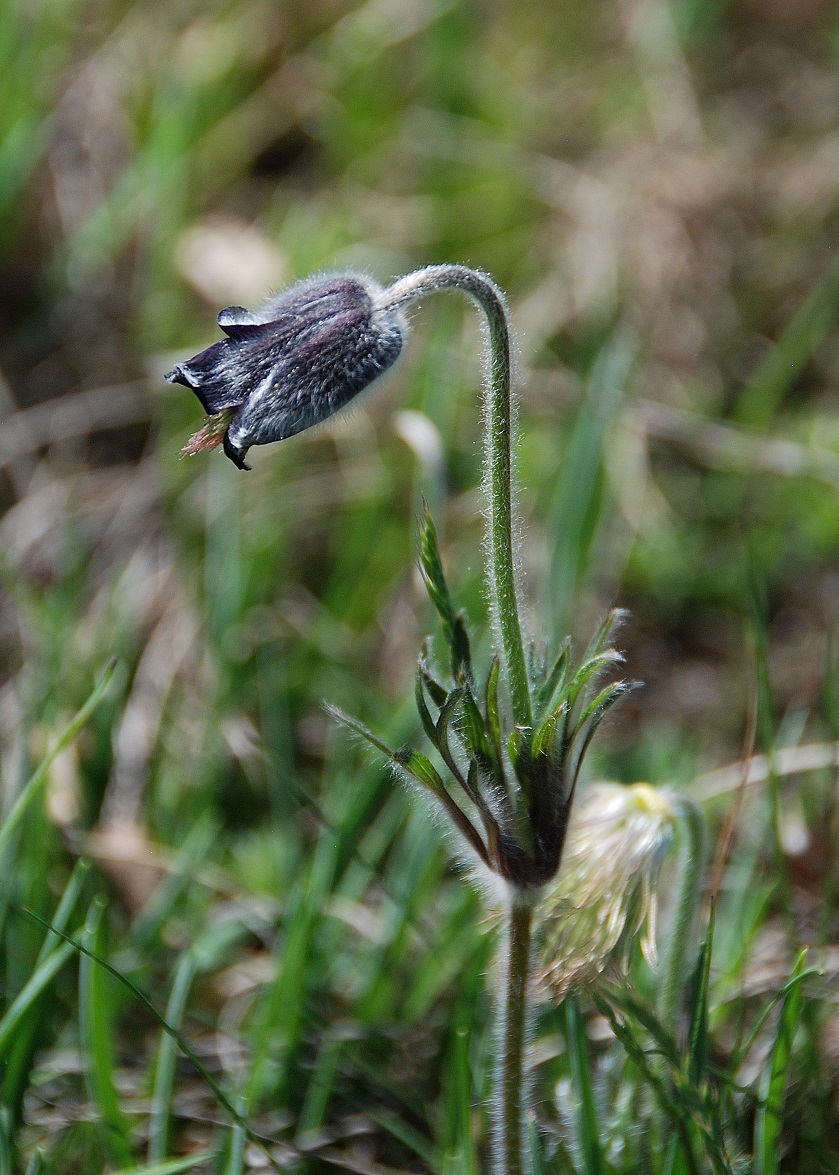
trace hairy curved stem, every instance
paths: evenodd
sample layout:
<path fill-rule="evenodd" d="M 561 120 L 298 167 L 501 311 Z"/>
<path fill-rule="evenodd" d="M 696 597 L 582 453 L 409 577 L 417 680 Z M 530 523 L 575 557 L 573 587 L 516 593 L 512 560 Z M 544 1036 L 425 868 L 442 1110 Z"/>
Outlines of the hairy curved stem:
<path fill-rule="evenodd" d="M 529 728 L 532 723 L 530 692 L 519 615 L 513 542 L 511 441 L 513 409 L 510 346 L 507 309 L 502 293 L 487 276 L 461 265 L 438 265 L 417 271 L 398 280 L 382 294 L 382 304 L 395 309 L 428 294 L 448 290 L 459 291 L 471 297 L 483 311 L 487 330 L 488 358 L 485 389 L 485 459 L 489 491 L 488 544 L 490 555 L 490 588 L 493 606 L 500 631 L 511 696 L 514 720 L 518 726 Z"/>
<path fill-rule="evenodd" d="M 459 265 L 438 265 L 405 276 L 382 293 L 382 304 L 394 309 L 429 294 L 449 290 L 467 294 L 482 310 L 486 326 L 487 358 L 484 387 L 485 471 L 488 504 L 487 525 L 488 577 L 490 598 L 501 639 L 515 725 L 528 729 L 532 726 L 531 698 L 520 623 L 513 538 L 512 455 L 513 400 L 508 314 L 503 295 L 488 276 Z M 507 933 L 500 946 L 496 1004 L 498 1056 L 492 1112 L 494 1175 L 526 1175 L 528 1165 L 525 1153 L 524 1114 L 526 1095 L 525 1057 L 528 1025 L 531 942 L 535 893 L 511 891 Z"/>

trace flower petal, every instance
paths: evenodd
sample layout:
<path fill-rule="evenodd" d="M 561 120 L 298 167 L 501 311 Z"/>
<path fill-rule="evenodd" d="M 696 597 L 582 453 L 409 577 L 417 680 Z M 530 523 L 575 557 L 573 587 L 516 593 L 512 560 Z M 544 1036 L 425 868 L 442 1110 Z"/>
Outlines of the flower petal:
<path fill-rule="evenodd" d="M 192 388 L 210 416 L 232 408 L 237 410 L 225 438 L 224 451 L 241 468 L 249 447 L 284 439 L 333 415 L 393 364 L 400 353 L 406 325 L 399 311 L 380 309 L 376 301 L 381 289 L 365 277 L 342 273 L 304 281 L 279 294 L 254 313 L 240 307 L 228 307 L 219 314 L 218 323 L 228 336 L 176 368 L 166 378 Z"/>

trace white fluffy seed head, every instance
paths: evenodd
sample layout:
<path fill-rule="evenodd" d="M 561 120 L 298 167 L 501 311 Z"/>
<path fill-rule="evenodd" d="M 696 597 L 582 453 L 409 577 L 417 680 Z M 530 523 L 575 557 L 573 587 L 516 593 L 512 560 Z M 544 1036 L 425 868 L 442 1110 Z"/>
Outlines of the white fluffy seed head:
<path fill-rule="evenodd" d="M 630 786 L 602 783 L 591 786 L 572 811 L 561 869 L 554 883 L 546 890 L 541 909 L 541 953 L 540 982 L 559 1000 L 572 989 L 597 978 L 611 962 L 622 962 L 634 938 L 641 933 L 641 946 L 649 962 L 654 963 L 658 876 L 663 860 L 674 839 L 677 825 L 677 810 L 667 793 L 642 782 Z"/>

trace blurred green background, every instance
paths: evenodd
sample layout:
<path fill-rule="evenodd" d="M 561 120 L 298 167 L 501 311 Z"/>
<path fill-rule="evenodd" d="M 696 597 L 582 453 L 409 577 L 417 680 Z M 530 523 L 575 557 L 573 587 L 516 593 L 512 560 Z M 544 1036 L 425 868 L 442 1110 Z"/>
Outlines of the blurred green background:
<path fill-rule="evenodd" d="M 613 602 L 632 610 L 623 638 L 630 676 L 647 682 L 608 724 L 594 755 L 603 777 L 683 783 L 748 751 L 826 742 L 839 734 L 831 641 L 839 610 L 839 254 L 839 14 L 827 0 L 408 0 L 199 1 L 5 0 L 0 1 L 0 719 L 4 810 L 113 655 L 117 675 L 88 729 L 52 765 L 44 794 L 5 853 L 3 995 L 19 993 L 44 941 L 19 907 L 51 919 L 78 858 L 94 860 L 79 893 L 106 897 L 99 948 L 163 1007 L 180 975 L 187 1033 L 226 1088 L 239 1092 L 300 1169 L 475 1171 L 480 1155 L 479 1102 L 487 1070 L 483 976 L 488 950 L 475 899 L 452 871 L 438 831 L 378 765 L 331 725 L 324 699 L 354 713 L 396 743 L 419 736 L 410 701 L 416 652 L 433 619 L 415 568 L 415 520 L 422 492 L 436 514 L 453 591 L 476 623 L 485 618 L 480 551 L 480 332 L 470 307 L 442 298 L 416 312 L 407 354 L 384 386 L 334 425 L 252 454 L 255 471 L 244 476 L 218 453 L 181 461 L 177 452 L 202 417 L 196 398 L 162 380 L 172 363 L 217 338 L 214 315 L 320 269 L 357 267 L 385 281 L 428 262 L 459 261 L 487 270 L 508 293 L 517 336 L 521 550 L 531 634 L 582 641 Z M 45 1171 L 93 1171 L 215 1147 L 206 1171 L 259 1166 L 189 1065 L 154 1104 L 160 1030 L 118 986 L 104 996 L 69 962 L 5 1055 L 0 1170 L 23 1169 L 41 1146 Z M 721 945 L 719 1006 L 748 986 L 753 948 L 768 951 L 782 984 L 793 945 L 837 943 L 834 786 L 830 771 L 779 781 L 772 803 L 746 802 L 728 931 Z M 788 1170 L 837 1170 L 835 1077 L 839 1070 L 839 1026 L 826 997 L 812 1017 L 812 1056 L 789 1119 Z M 559 1044 L 540 1085 L 551 1172 L 576 1169 L 552 1095 L 563 1063 Z M 102 1038 L 114 1043 L 113 1099 L 91 1059 Z"/>

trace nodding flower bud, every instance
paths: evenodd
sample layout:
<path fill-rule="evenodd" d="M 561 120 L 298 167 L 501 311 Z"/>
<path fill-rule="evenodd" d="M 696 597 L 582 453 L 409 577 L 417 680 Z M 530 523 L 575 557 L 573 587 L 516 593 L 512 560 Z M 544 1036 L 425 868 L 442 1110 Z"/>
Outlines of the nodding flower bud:
<path fill-rule="evenodd" d="M 194 390 L 210 419 L 183 451 L 190 454 L 223 442 L 224 452 L 238 467 L 246 470 L 245 457 L 250 447 L 284 439 L 331 417 L 393 365 L 400 353 L 407 327 L 399 310 L 381 305 L 382 288 L 368 278 L 357 274 L 327 274 L 296 283 L 253 312 L 234 306 L 219 313 L 217 323 L 228 336 L 187 361 L 179 364 L 166 377 L 169 382 L 182 384 Z"/>

